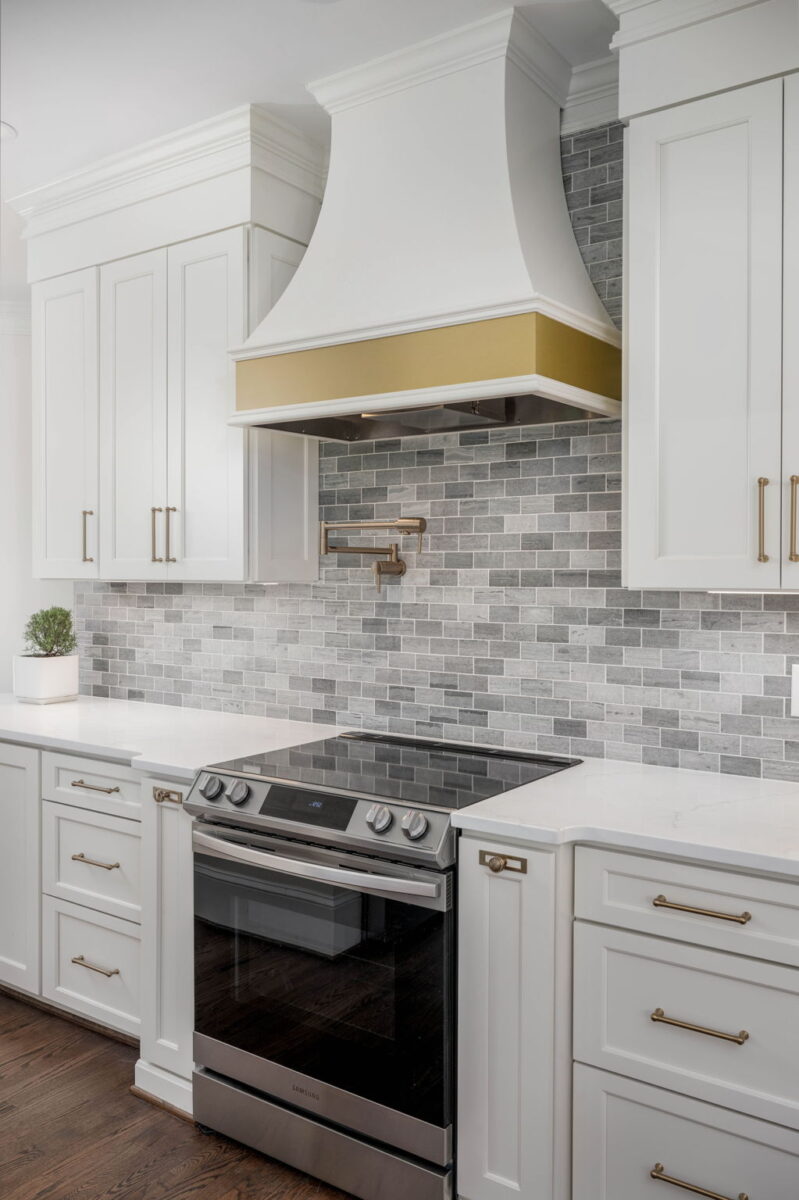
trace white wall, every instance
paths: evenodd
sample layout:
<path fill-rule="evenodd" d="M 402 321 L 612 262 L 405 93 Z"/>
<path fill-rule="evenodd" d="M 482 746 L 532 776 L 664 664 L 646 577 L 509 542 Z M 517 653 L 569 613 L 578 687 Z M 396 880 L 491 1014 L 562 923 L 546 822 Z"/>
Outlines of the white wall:
<path fill-rule="evenodd" d="M 72 608 L 73 589 L 70 581 L 34 581 L 31 572 L 31 530 L 30 463 L 31 459 L 30 382 L 30 314 L 29 291 L 24 274 L 24 246 L 19 236 L 20 219 L 4 204 L 0 215 L 2 234 L 0 253 L 0 693 L 11 691 L 11 655 L 22 650 L 22 632 L 28 616 L 36 609 L 54 604 Z"/>

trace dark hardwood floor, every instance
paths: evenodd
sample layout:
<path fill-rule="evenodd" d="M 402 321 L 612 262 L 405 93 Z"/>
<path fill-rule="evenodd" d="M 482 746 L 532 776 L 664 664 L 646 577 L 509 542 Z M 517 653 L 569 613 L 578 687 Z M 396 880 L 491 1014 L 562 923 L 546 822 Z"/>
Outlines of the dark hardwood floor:
<path fill-rule="evenodd" d="M 252 1152 L 222 1137 L 200 1133 L 194 1125 L 130 1095 L 136 1050 L 0 994 L 0 1200 L 347 1200 L 344 1194 Z"/>

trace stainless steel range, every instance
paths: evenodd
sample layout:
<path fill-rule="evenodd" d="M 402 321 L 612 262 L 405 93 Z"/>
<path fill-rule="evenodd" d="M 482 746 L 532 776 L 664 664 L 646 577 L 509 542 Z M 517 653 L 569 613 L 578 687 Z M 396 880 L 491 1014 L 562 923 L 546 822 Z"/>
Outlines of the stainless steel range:
<path fill-rule="evenodd" d="M 185 807 L 194 815 L 195 963 L 194 1116 L 199 1122 L 366 1200 L 449 1200 L 452 1194 L 455 1016 L 455 836 L 450 812 L 572 766 L 576 761 L 379 735 L 344 734 L 318 742 L 219 764 L 198 774 Z"/>

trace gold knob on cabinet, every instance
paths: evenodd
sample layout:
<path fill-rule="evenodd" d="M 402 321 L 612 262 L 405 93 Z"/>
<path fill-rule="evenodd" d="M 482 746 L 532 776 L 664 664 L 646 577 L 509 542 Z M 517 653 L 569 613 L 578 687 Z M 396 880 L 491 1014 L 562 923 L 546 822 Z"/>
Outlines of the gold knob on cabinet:
<path fill-rule="evenodd" d="M 501 855 L 493 855 L 487 860 L 487 864 L 490 870 L 495 873 L 500 873 L 507 867 L 507 858 Z"/>

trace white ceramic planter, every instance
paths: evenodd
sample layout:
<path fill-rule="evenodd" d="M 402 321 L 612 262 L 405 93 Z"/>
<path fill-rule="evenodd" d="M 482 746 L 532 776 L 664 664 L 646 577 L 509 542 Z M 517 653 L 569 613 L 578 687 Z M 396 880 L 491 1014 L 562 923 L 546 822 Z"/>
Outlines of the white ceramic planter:
<path fill-rule="evenodd" d="M 54 657 L 42 657 L 18 655 L 13 657 L 13 691 L 19 701 L 30 703 L 43 704 L 73 700 L 77 698 L 79 687 L 79 655 L 74 654 Z"/>

